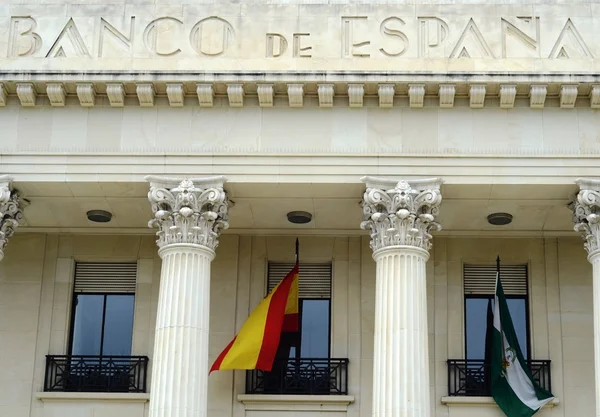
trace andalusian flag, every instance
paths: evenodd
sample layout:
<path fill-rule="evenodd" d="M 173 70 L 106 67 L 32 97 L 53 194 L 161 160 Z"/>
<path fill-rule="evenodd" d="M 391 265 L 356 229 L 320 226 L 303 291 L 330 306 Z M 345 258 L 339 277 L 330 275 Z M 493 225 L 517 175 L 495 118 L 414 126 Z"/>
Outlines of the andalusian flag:
<path fill-rule="evenodd" d="M 533 379 L 520 349 L 499 276 L 497 274 L 495 296 L 492 344 L 491 377 L 491 389 L 492 395 L 499 407 L 503 410 L 507 417 L 530 417 L 537 412 L 540 408 L 553 399 L 552 394 L 538 386 Z"/>
<path fill-rule="evenodd" d="M 229 344 L 217 358 L 211 368 L 210 372 L 215 370 L 250 369 L 256 369 L 270 372 L 279 346 L 282 332 L 299 332 L 298 313 L 298 260 L 296 264 L 286 277 L 265 297 L 250 315 L 238 334 Z"/>

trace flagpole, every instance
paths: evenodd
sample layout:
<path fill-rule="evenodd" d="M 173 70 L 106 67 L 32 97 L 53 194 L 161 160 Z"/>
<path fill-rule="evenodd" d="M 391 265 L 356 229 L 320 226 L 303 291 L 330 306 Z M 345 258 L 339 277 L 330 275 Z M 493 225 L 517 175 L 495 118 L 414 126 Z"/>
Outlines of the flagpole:
<path fill-rule="evenodd" d="M 296 238 L 295 246 L 296 262 L 297 263 L 299 263 L 299 240 L 300 239 Z"/>
<path fill-rule="evenodd" d="M 498 254 L 496 261 L 497 276 L 496 277 L 496 288 L 500 275 L 500 258 Z"/>

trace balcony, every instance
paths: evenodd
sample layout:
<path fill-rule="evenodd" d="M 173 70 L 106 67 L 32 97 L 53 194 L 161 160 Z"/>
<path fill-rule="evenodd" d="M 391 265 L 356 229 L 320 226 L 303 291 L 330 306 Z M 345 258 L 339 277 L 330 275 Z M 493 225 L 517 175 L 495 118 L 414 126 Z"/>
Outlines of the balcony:
<path fill-rule="evenodd" d="M 101 392 L 124 393 L 146 393 L 146 387 L 148 356 L 65 356 L 47 355 L 44 391 L 49 392 Z"/>
<path fill-rule="evenodd" d="M 456 396 L 479 397 L 491 396 L 491 389 L 489 381 L 489 377 L 491 370 L 491 364 L 483 362 L 485 360 L 456 360 L 452 359 L 447 361 L 448 365 L 448 380 L 449 396 Z M 551 392 L 551 377 L 550 360 L 531 360 L 527 362 L 534 381 L 541 387 Z"/>
<path fill-rule="evenodd" d="M 258 370 L 247 371 L 246 382 L 246 394 L 275 394 L 308 395 L 347 395 L 348 387 L 348 359 L 304 359 L 276 359 L 271 372 L 266 372 Z"/>

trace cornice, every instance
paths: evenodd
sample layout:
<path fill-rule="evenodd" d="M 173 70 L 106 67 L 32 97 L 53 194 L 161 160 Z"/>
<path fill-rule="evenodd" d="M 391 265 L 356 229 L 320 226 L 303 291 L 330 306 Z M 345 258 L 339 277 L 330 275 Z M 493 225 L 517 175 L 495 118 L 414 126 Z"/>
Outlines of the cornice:
<path fill-rule="evenodd" d="M 576 107 L 600 108 L 600 74 L 498 72 L 494 73 L 375 72 L 371 71 L 277 72 L 224 71 L 220 72 L 158 71 L 139 72 L 135 71 L 55 72 L 42 71 L 20 72 L 5 71 L 0 74 L 0 106 L 19 105 L 28 107 L 39 106 L 53 106 L 58 107 L 78 105 L 85 107 L 103 106 L 118 107 L 126 106 L 151 107 L 159 105 L 209 107 L 218 106 L 241 107 L 346 107 L 378 106 L 383 108 L 398 107 L 430 107 L 449 108 L 458 107 L 507 109 L 525 107 L 540 109 L 548 106 L 569 109 Z"/>

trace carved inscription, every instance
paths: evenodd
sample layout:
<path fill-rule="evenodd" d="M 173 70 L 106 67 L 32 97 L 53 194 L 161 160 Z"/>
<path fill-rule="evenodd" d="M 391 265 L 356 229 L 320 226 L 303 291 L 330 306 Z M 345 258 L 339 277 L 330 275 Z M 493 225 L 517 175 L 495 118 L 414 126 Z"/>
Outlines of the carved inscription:
<path fill-rule="evenodd" d="M 379 58 L 507 59 L 516 58 L 569 59 L 593 59 L 600 51 L 593 41 L 595 34 L 591 22 L 566 18 L 561 22 L 554 17 L 546 23 L 542 16 L 500 16 L 497 20 L 459 16 L 409 16 L 393 15 L 375 18 L 366 14 L 333 17 L 324 15 L 322 25 L 315 16 L 305 22 L 299 19 L 292 31 L 278 28 L 274 31 L 261 31 L 260 21 L 232 21 L 220 16 L 207 16 L 193 19 L 169 16 L 128 16 L 121 18 L 98 16 L 55 18 L 50 28 L 47 22 L 53 18 L 45 16 L 39 22 L 35 16 L 11 16 L 6 39 L 0 39 L 0 46 L 6 45 L 2 58 L 21 59 L 31 57 L 96 59 L 126 57 L 151 57 L 252 58 L 284 59 L 331 58 L 354 59 Z"/>

